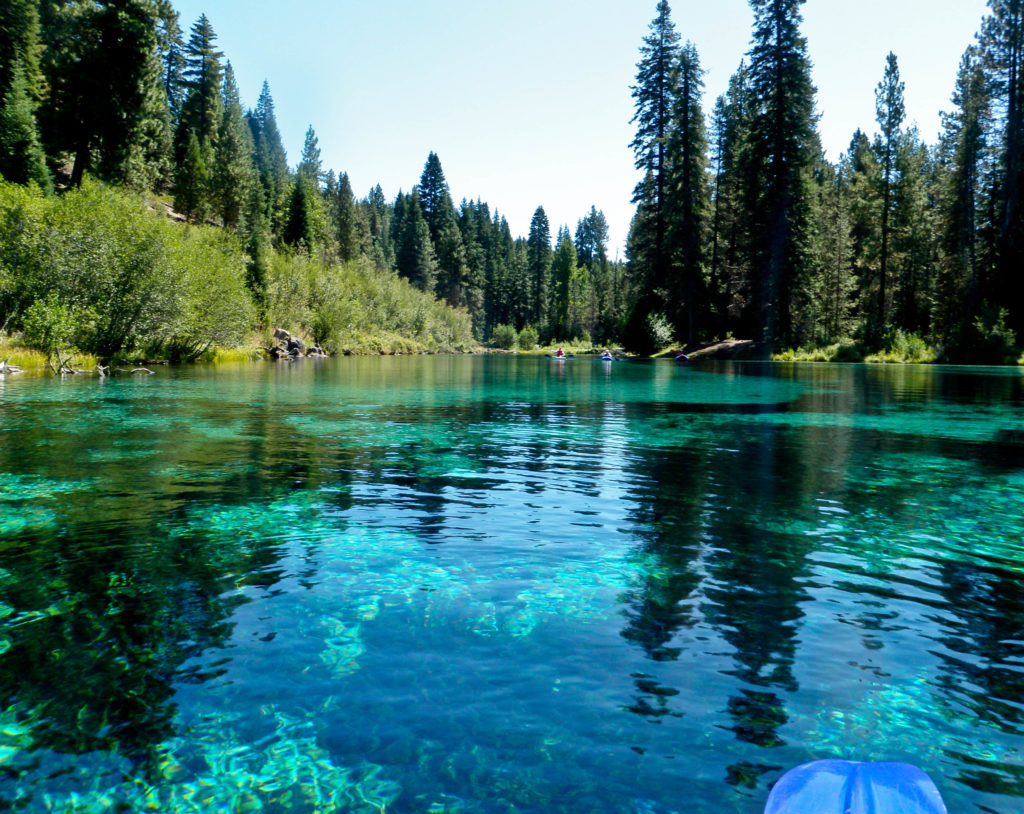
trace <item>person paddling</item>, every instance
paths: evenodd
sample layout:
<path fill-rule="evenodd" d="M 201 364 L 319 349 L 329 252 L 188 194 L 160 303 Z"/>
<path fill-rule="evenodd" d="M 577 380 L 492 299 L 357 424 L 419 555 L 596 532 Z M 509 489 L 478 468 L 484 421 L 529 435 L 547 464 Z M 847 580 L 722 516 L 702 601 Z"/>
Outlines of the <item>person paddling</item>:
<path fill-rule="evenodd" d="M 683 349 L 681 349 L 675 353 L 675 361 L 679 364 L 688 364 L 690 361 L 690 357 L 686 355 Z"/>
<path fill-rule="evenodd" d="M 565 354 L 562 348 L 560 347 L 556 350 L 555 357 L 558 358 L 565 358 Z"/>

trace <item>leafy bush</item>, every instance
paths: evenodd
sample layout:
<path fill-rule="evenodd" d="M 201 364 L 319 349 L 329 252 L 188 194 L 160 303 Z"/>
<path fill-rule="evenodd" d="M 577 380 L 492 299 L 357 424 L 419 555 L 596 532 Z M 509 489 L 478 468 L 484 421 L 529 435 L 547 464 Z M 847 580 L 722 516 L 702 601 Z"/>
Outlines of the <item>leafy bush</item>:
<path fill-rule="evenodd" d="M 265 305 L 268 322 L 272 327 L 283 327 L 294 333 L 306 333 L 330 350 L 362 353 L 466 350 L 474 346 L 470 316 L 463 310 L 452 309 L 393 273 L 379 271 L 366 261 L 354 260 L 344 264 L 328 264 L 301 253 L 272 253 L 265 282 Z"/>
<path fill-rule="evenodd" d="M 23 321 L 23 339 L 30 347 L 34 347 L 46 354 L 47 362 L 52 363 L 55 358 L 62 363 L 64 355 L 71 349 L 72 341 L 77 329 L 77 316 L 72 309 L 61 303 L 58 294 L 52 290 L 45 298 L 34 301 L 26 310 Z"/>
<path fill-rule="evenodd" d="M 648 355 L 658 352 L 673 344 L 674 331 L 672 325 L 663 313 L 656 311 L 645 311 L 650 305 L 640 301 L 634 308 L 625 321 L 622 333 L 622 340 L 625 348 L 636 353 Z"/>
<path fill-rule="evenodd" d="M 517 338 L 520 349 L 527 350 L 532 350 L 537 347 L 539 340 L 539 334 L 536 328 L 531 325 L 526 325 L 519 333 Z"/>
<path fill-rule="evenodd" d="M 1006 309 L 999 309 L 998 313 L 977 319 L 973 326 L 967 361 L 977 364 L 1012 364 L 1019 351 L 1013 331 L 1006 326 L 1008 315 Z"/>
<path fill-rule="evenodd" d="M 859 362 L 864 360 L 864 352 L 860 345 L 853 339 L 844 339 L 837 343 L 822 347 L 787 349 L 771 356 L 772 361 L 799 362 Z"/>
<path fill-rule="evenodd" d="M 647 315 L 645 322 L 646 331 L 650 346 L 655 349 L 661 349 L 673 343 L 674 332 L 671 324 L 665 315 L 659 312 L 653 312 Z"/>
<path fill-rule="evenodd" d="M 863 362 L 865 354 L 861 345 L 853 339 L 842 339 L 836 346 L 832 361 L 837 362 Z"/>
<path fill-rule="evenodd" d="M 518 345 L 519 340 L 518 335 L 514 327 L 509 324 L 499 324 L 491 331 L 491 341 L 494 346 L 503 349 L 510 350 L 515 349 Z"/>
<path fill-rule="evenodd" d="M 922 338 L 915 334 L 909 334 L 901 330 L 897 330 L 889 342 L 886 349 L 878 353 L 867 356 L 865 361 L 869 362 L 892 363 L 929 363 L 934 362 L 937 356 L 937 351 L 929 346 Z"/>
<path fill-rule="evenodd" d="M 191 229 L 172 248 L 171 262 L 183 277 L 182 296 L 159 344 L 173 361 L 194 361 L 213 347 L 231 347 L 241 342 L 251 327 L 254 316 L 254 307 L 245 285 L 245 259 L 235 238 L 220 229 Z"/>
<path fill-rule="evenodd" d="M 251 302 L 243 284 L 241 254 L 231 235 L 215 230 L 185 229 L 146 210 L 140 198 L 88 181 L 82 187 L 48 199 L 36 190 L 0 183 L 0 266 L 8 270 L 0 282 L 0 313 L 16 327 L 24 327 L 39 341 L 49 341 L 39 333 L 49 319 L 53 327 L 71 321 L 77 346 L 105 358 L 148 346 L 177 348 L 186 359 L 209 344 L 237 337 L 251 320 Z M 54 303 L 66 310 L 62 317 L 47 305 L 31 310 L 35 302 Z"/>

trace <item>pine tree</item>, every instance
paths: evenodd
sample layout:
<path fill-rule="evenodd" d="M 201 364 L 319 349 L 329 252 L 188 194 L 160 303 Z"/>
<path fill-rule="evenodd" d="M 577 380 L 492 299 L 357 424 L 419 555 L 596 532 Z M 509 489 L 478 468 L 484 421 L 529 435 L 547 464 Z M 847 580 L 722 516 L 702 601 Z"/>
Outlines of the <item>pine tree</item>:
<path fill-rule="evenodd" d="M 287 157 L 276 121 L 274 106 L 268 83 L 264 81 L 255 110 L 248 118 L 255 146 L 256 164 L 269 216 L 269 222 L 272 233 L 280 235 L 287 217 L 287 204 L 290 194 L 290 181 Z"/>
<path fill-rule="evenodd" d="M 577 277 L 574 290 L 570 293 L 571 309 L 581 302 L 585 305 L 585 312 L 582 317 L 582 331 L 589 333 L 594 341 L 606 341 L 615 336 L 617 329 L 616 294 L 614 290 L 607 253 L 608 227 L 604 214 L 592 206 L 590 212 L 578 222 L 574 237 L 574 243 L 581 272 Z M 575 290 L 585 283 L 586 291 L 582 292 Z"/>
<path fill-rule="evenodd" d="M 1018 340 L 1024 338 L 1024 0 L 989 0 L 990 13 L 982 24 L 981 41 L 992 74 L 994 95 L 1001 110 L 1002 138 L 999 147 L 999 170 L 994 194 L 995 214 L 998 219 L 996 273 L 1000 301 L 1008 304 L 1009 326 L 1016 334 Z"/>
<path fill-rule="evenodd" d="M 251 187 L 244 217 L 240 219 L 245 244 L 249 259 L 247 265 L 246 283 L 251 291 L 259 309 L 261 319 L 265 316 L 263 312 L 266 298 L 266 283 L 269 271 L 271 248 L 270 232 L 262 186 L 255 182 Z"/>
<path fill-rule="evenodd" d="M 803 307 L 796 309 L 802 318 L 796 326 L 797 339 L 818 344 L 831 344 L 851 335 L 854 327 L 853 314 L 856 283 L 853 271 L 849 191 L 845 172 L 846 160 L 843 156 L 837 169 L 824 161 L 819 163 L 811 189 L 815 214 L 810 243 L 810 252 L 813 274 L 809 275 L 807 289 L 797 295 Z"/>
<path fill-rule="evenodd" d="M 538 332 L 544 333 L 546 307 L 549 294 L 549 280 L 551 271 L 552 253 L 549 221 L 542 206 L 539 206 L 532 217 L 527 242 L 527 267 L 529 278 L 529 319 Z"/>
<path fill-rule="evenodd" d="M 342 173 L 339 180 L 334 210 L 335 216 L 335 228 L 339 258 L 344 262 L 354 259 L 359 255 L 358 234 L 358 217 L 352 189 L 347 173 Z"/>
<path fill-rule="evenodd" d="M 742 336 L 752 336 L 755 329 L 752 310 L 744 305 L 749 304 L 752 272 L 751 227 L 758 214 L 745 208 L 750 196 L 745 194 L 745 172 L 749 168 L 755 106 L 749 87 L 749 75 L 746 64 L 742 63 L 730 79 L 728 92 L 716 101 L 713 120 L 713 206 L 711 222 L 710 273 L 709 285 L 714 314 L 714 332 L 721 337 L 729 332 Z"/>
<path fill-rule="evenodd" d="M 942 159 L 947 169 L 946 185 L 943 191 L 942 264 L 936 299 L 936 320 L 939 335 L 945 337 L 952 357 L 956 358 L 962 353 L 966 331 L 978 318 L 982 298 L 988 293 L 987 276 L 978 235 L 986 226 L 983 221 L 986 160 L 989 153 L 988 139 L 991 127 L 989 83 L 979 53 L 972 46 L 961 59 L 953 98 L 954 110 L 943 116 L 943 133 L 940 145 Z"/>
<path fill-rule="evenodd" d="M 431 230 L 432 239 L 437 243 L 442 222 L 453 209 L 450 193 L 439 158 L 435 152 L 431 151 L 425 164 L 418 187 L 420 204 L 425 218 Z"/>
<path fill-rule="evenodd" d="M 422 212 L 416 188 L 407 196 L 400 193 L 395 202 L 393 223 L 396 265 L 399 273 L 417 287 L 426 292 L 433 292 L 438 270 L 430 235 L 429 227 Z"/>
<path fill-rule="evenodd" d="M 870 140 L 864 132 L 858 129 L 853 136 L 843 162 L 843 172 L 847 185 L 847 198 L 849 203 L 851 263 L 854 275 L 858 282 L 858 302 L 856 311 L 858 318 L 865 326 L 865 336 L 877 332 L 873 327 L 877 322 L 878 278 L 880 247 L 879 211 L 881 211 L 880 180 L 881 171 Z"/>
<path fill-rule="evenodd" d="M 293 185 L 288 210 L 288 217 L 282 236 L 283 242 L 306 251 L 311 255 L 317 254 L 322 248 L 325 220 L 319 190 L 315 188 L 313 181 L 306 174 L 300 174 Z"/>
<path fill-rule="evenodd" d="M 644 173 L 644 180 L 634 189 L 633 204 L 640 204 L 643 199 L 650 228 L 643 231 L 644 242 L 635 242 L 631 259 L 645 279 L 647 292 L 663 288 L 667 282 L 671 260 L 667 239 L 668 226 L 669 154 L 668 142 L 678 88 L 679 68 L 679 36 L 675 30 L 667 0 L 659 0 L 656 16 L 640 49 L 641 59 L 637 65 L 636 84 L 632 88 L 635 111 L 632 121 L 638 128 L 632 146 L 636 168 Z"/>
<path fill-rule="evenodd" d="M 473 317 L 474 325 L 480 333 L 483 327 L 483 280 L 471 274 L 454 207 L 440 161 L 436 153 L 430 152 L 416 190 L 418 200 L 431 235 L 438 266 L 438 276 L 434 287 L 439 297 L 443 297 L 450 305 L 467 308 Z"/>
<path fill-rule="evenodd" d="M 357 206 L 357 223 L 366 230 L 361 235 L 360 251 L 372 261 L 378 270 L 385 271 L 393 269 L 397 266 L 395 255 L 397 249 L 393 235 L 394 215 L 393 209 L 387 203 L 379 183 L 369 193 L 365 199 Z"/>
<path fill-rule="evenodd" d="M 590 212 L 578 222 L 574 238 L 574 242 L 579 262 L 591 269 L 598 265 L 606 264 L 608 260 L 607 253 L 608 229 L 607 221 L 603 213 L 592 206 Z"/>
<path fill-rule="evenodd" d="M 158 14 L 157 26 L 158 46 L 162 69 L 163 85 L 172 124 L 176 130 L 180 118 L 185 98 L 185 80 L 184 73 L 186 64 L 184 43 L 178 14 L 169 0 L 158 0 L 157 8 Z"/>
<path fill-rule="evenodd" d="M 17 80 L 22 86 L 18 94 L 25 96 L 33 113 L 44 96 L 44 82 L 40 60 L 42 49 L 38 0 L 6 0 L 0 7 L 0 99 L 6 98 L 16 80 L 16 74 L 21 73 Z"/>
<path fill-rule="evenodd" d="M 8 181 L 21 184 L 33 182 L 45 190 L 52 189 L 52 182 L 45 163 L 45 157 L 40 143 L 34 109 L 28 82 L 19 62 L 15 62 L 10 80 L 0 108 L 0 175 Z"/>
<path fill-rule="evenodd" d="M 881 240 L 879 282 L 879 299 L 877 307 L 877 331 L 885 332 L 889 324 L 890 298 L 889 286 L 890 272 L 891 219 L 893 213 L 894 191 L 897 181 L 897 162 L 898 144 L 902 134 L 901 127 L 905 116 L 904 93 L 904 84 L 900 79 L 896 56 L 891 51 L 887 57 L 884 77 L 876 90 L 876 119 L 880 128 L 880 134 L 875 143 L 875 150 L 881 169 L 880 175 L 882 207 L 880 215 Z"/>
<path fill-rule="evenodd" d="M 193 25 L 188 43 L 185 48 L 185 66 L 182 74 L 187 92 L 178 131 L 187 140 L 187 132 L 194 129 L 201 144 L 205 139 L 215 143 L 222 118 L 222 101 L 221 92 L 223 80 L 222 53 L 215 48 L 216 35 L 206 15 L 202 14 Z"/>
<path fill-rule="evenodd" d="M 567 320 L 568 313 L 570 281 L 574 275 L 578 273 L 578 265 L 576 251 L 567 229 L 561 228 L 557 234 L 555 243 L 556 247 L 552 256 L 550 292 L 547 303 L 548 312 L 546 321 L 549 337 L 553 339 L 572 339 Z"/>
<path fill-rule="evenodd" d="M 680 338 L 685 337 L 688 345 L 696 341 L 698 327 L 708 324 L 710 311 L 704 275 L 704 255 L 707 214 L 710 206 L 707 179 L 707 134 L 702 110 L 703 74 L 695 46 L 688 41 L 680 52 L 680 61 L 677 98 L 673 107 L 673 120 L 669 138 L 670 170 L 667 205 L 670 215 L 667 242 L 672 255 L 672 272 L 669 278 L 669 311 Z"/>
<path fill-rule="evenodd" d="M 306 131 L 301 158 L 297 170 L 298 174 L 304 175 L 314 188 L 319 190 L 323 184 L 324 176 L 321 159 L 321 152 L 315 132 L 311 124 Z"/>
<path fill-rule="evenodd" d="M 811 165 L 821 152 L 815 127 L 814 94 L 805 39 L 800 32 L 802 0 L 749 0 L 755 19 L 753 43 L 749 56 L 750 87 L 758 108 L 752 120 L 749 162 L 745 180 L 748 212 L 759 213 L 751 228 L 754 263 L 752 294 L 758 318 L 759 337 L 770 349 L 792 342 L 792 298 L 798 279 L 808 270 L 806 252 L 809 227 L 809 197 L 805 185 Z"/>
<path fill-rule="evenodd" d="M 203 221 L 208 213 L 206 192 L 209 181 L 209 173 L 196 132 L 190 131 L 183 159 L 178 168 L 175 179 L 174 202 L 175 209 L 190 221 L 199 222 Z"/>
<path fill-rule="evenodd" d="M 892 276 L 893 325 L 903 332 L 926 336 L 930 331 L 931 300 L 935 278 L 938 243 L 933 201 L 938 197 L 933 152 L 923 143 L 915 126 L 904 131 L 897 146 L 896 169 L 897 182 L 893 194 L 893 215 L 891 222 L 890 268 Z"/>
<path fill-rule="evenodd" d="M 240 101 L 238 89 L 230 62 L 225 66 L 222 90 L 222 116 L 215 147 L 212 183 L 215 207 L 225 226 L 236 229 L 239 225 L 252 195 L 252 188 L 256 181 L 256 176 L 253 158 L 254 147 L 250 130 L 245 121 Z"/>

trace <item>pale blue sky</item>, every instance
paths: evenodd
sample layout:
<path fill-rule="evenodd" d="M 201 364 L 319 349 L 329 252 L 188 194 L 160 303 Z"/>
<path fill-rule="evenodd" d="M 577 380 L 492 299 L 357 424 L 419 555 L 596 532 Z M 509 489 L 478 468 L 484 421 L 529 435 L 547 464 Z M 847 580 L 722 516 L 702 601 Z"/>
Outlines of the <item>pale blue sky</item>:
<path fill-rule="evenodd" d="M 247 0 L 175 0 L 185 34 L 204 11 L 237 75 L 244 105 L 254 105 L 264 78 L 269 81 L 290 163 L 297 164 L 307 126 L 317 131 L 325 168 L 348 172 L 358 197 L 379 182 L 388 198 L 417 183 L 429 151 L 438 152 L 454 199 L 479 197 L 507 216 L 514 234 L 526 234 L 534 209 L 543 204 L 555 230 L 564 223 L 572 229 L 593 204 L 609 219 L 612 255 L 622 250 L 633 209 L 629 202 L 636 177 L 629 143 L 633 138 L 631 94 L 639 46 L 655 13 L 656 0 L 523 0 L 511 4 L 474 0 L 293 0 L 268 4 Z M 845 150 L 856 127 L 874 133 L 874 95 L 888 51 L 895 51 L 906 86 L 907 120 L 916 122 L 926 140 L 933 143 L 939 130 L 939 111 L 948 109 L 958 64 L 985 14 L 986 0 L 808 0 L 803 9 L 824 146 L 832 160 Z M 750 46 L 752 16 L 746 0 L 676 0 L 670 3 L 678 32 L 695 43 L 707 73 L 705 107 L 709 110 Z"/>

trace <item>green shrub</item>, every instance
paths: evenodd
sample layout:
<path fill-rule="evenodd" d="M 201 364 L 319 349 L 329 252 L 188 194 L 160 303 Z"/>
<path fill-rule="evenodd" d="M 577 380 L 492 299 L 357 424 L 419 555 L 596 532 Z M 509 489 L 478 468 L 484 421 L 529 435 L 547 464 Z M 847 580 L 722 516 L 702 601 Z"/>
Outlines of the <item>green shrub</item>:
<path fill-rule="evenodd" d="M 237 339 L 251 323 L 251 301 L 242 281 L 242 256 L 232 236 L 217 229 L 186 229 L 147 210 L 139 197 L 87 181 L 82 187 L 48 199 L 36 191 L 0 183 L 0 267 L 9 270 L 0 281 L 0 314 L 11 318 L 12 327 L 26 327 L 37 341 L 47 341 L 38 334 L 47 318 L 57 319 L 57 311 L 47 307 L 31 310 L 34 302 L 57 303 L 70 315 L 76 346 L 105 358 L 144 347 L 173 349 L 184 359 L 212 343 Z"/>
<path fill-rule="evenodd" d="M 38 349 L 46 355 L 48 364 L 52 364 L 55 358 L 61 365 L 70 353 L 73 338 L 78 328 L 78 319 L 73 309 L 61 303 L 58 293 L 52 290 L 44 299 L 39 299 L 30 304 L 26 310 L 23 320 L 23 339 L 31 347 Z"/>
<path fill-rule="evenodd" d="M 670 345 L 673 343 L 674 334 L 673 327 L 665 315 L 659 312 L 652 312 L 646 317 L 645 324 L 646 331 L 650 347 L 657 349 L 661 349 Z"/>
<path fill-rule="evenodd" d="M 888 343 L 887 348 L 879 352 L 866 357 L 864 361 L 880 363 L 933 363 L 937 357 L 937 351 L 929 346 L 922 338 L 915 334 L 909 334 L 901 330 L 897 330 Z"/>
<path fill-rule="evenodd" d="M 514 327 L 509 324 L 502 324 L 496 326 L 491 333 L 491 342 L 496 347 L 508 350 L 514 350 L 518 345 L 518 335 Z"/>
<path fill-rule="evenodd" d="M 865 354 L 863 348 L 854 339 L 843 339 L 836 345 L 836 349 L 833 355 L 832 361 L 839 362 L 863 362 Z"/>
<path fill-rule="evenodd" d="M 533 350 L 537 347 L 539 340 L 539 334 L 536 328 L 531 325 L 525 325 L 518 335 L 518 344 L 520 349 L 527 350 Z"/>
<path fill-rule="evenodd" d="M 1005 309 L 999 309 L 997 313 L 979 317 L 968 333 L 969 337 L 968 347 L 965 349 L 964 360 L 975 364 L 1012 364 L 1019 354 L 1014 333 L 1006 324 L 1008 314 Z"/>
<path fill-rule="evenodd" d="M 237 241 L 230 233 L 215 228 L 189 229 L 172 247 L 171 263 L 182 277 L 183 286 L 181 299 L 158 344 L 172 361 L 194 361 L 213 347 L 232 347 L 242 342 L 252 325 L 255 312 L 253 302 L 245 284 L 246 263 Z"/>
<path fill-rule="evenodd" d="M 330 350 L 363 353 L 467 350 L 475 346 L 470 317 L 465 310 L 452 309 L 393 273 L 379 271 L 365 260 L 354 260 L 344 264 L 328 264 L 301 253 L 280 252 L 271 254 L 264 290 L 267 319 L 270 327 L 282 327 L 294 333 L 305 333 Z"/>

